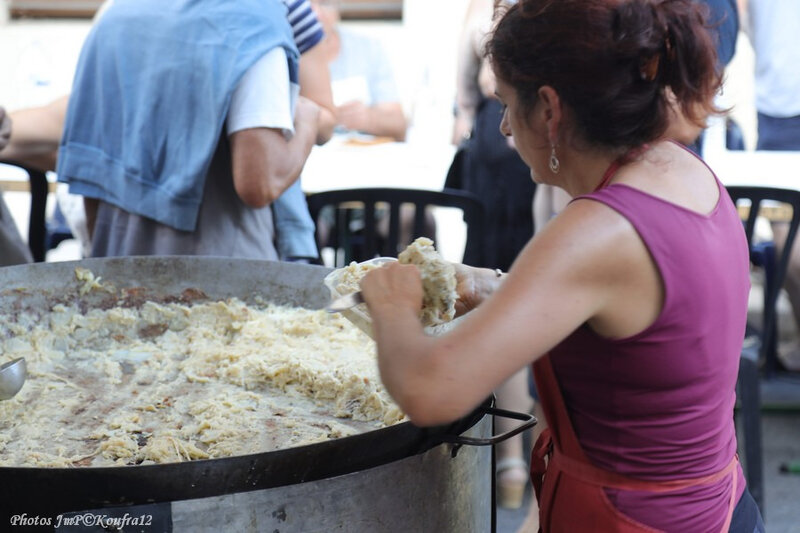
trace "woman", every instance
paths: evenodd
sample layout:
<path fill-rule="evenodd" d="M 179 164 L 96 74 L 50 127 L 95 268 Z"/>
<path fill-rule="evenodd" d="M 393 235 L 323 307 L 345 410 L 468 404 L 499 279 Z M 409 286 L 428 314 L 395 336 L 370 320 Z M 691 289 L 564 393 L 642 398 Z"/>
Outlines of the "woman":
<path fill-rule="evenodd" d="M 574 200 L 531 240 L 501 281 L 489 270 L 459 266 L 459 300 L 467 314 L 462 325 L 444 337 L 425 337 L 417 317 L 422 295 L 419 273 L 413 266 L 395 265 L 373 271 L 361 283 L 374 323 L 382 378 L 389 392 L 417 425 L 440 424 L 466 414 L 506 378 L 532 362 L 549 428 L 537 444 L 533 469 L 543 531 L 758 531 L 764 529 L 737 462 L 733 412 L 739 355 L 745 327 L 749 281 L 748 252 L 740 220 L 722 185 L 701 161 L 678 144 L 662 140 L 673 104 L 698 125 L 713 108 L 712 99 L 719 85 L 712 39 L 703 24 L 703 13 L 691 0 L 525 0 L 506 11 L 487 46 L 497 80 L 497 95 L 505 107 L 501 131 L 512 136 L 535 181 L 563 188 Z M 550 456 L 542 483 L 545 456 Z"/>

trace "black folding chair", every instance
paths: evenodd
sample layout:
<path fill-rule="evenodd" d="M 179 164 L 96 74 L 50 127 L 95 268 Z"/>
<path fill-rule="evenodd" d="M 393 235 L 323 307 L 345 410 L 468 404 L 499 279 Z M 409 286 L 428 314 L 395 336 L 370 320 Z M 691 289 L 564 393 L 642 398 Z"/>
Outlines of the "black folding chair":
<path fill-rule="evenodd" d="M 28 174 L 30 191 L 30 209 L 28 233 L 28 243 L 34 262 L 44 262 L 47 249 L 47 240 L 48 236 L 46 222 L 46 211 L 49 186 L 46 174 L 40 170 L 12 161 L 3 161 L 4 164 L 12 165 L 20 168 Z"/>
<path fill-rule="evenodd" d="M 751 263 L 764 270 L 763 313 L 759 324 L 748 324 L 741 357 L 738 384 L 738 392 L 745 452 L 744 456 L 749 490 L 764 514 L 763 470 L 760 379 L 762 371 L 766 378 L 774 377 L 780 366 L 777 355 L 777 301 L 786 276 L 792 247 L 800 224 L 800 191 L 765 187 L 739 186 L 727 186 L 728 193 L 743 215 L 745 231 L 749 246 Z M 786 241 L 781 248 L 780 255 L 775 242 L 755 242 L 756 219 L 768 210 L 772 210 L 775 214 L 767 218 L 785 220 L 789 225 Z"/>
<path fill-rule="evenodd" d="M 465 191 L 446 189 L 441 191 L 410 189 L 380 188 L 358 188 L 326 191 L 310 194 L 307 198 L 311 215 L 317 225 L 317 239 L 320 250 L 331 247 L 334 251 L 334 264 L 329 266 L 342 267 L 353 261 L 364 261 L 380 256 L 396 257 L 409 243 L 401 240 L 401 206 L 410 205 L 414 207 L 412 239 L 427 234 L 426 211 L 427 207 L 444 207 L 461 209 L 467 228 L 467 241 L 483 243 L 482 221 L 484 214 L 483 203 L 474 195 Z M 388 217 L 388 231 L 381 232 L 379 228 L 382 217 Z M 329 208 L 326 215 L 324 209 Z"/>

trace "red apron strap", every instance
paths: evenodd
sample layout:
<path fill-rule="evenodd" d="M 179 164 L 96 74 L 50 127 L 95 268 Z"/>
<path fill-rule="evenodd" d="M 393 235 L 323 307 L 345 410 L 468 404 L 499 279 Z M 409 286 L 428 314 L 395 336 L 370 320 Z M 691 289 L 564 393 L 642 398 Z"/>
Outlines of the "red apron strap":
<path fill-rule="evenodd" d="M 535 362 L 533 366 L 533 372 L 538 394 L 543 400 L 541 404 L 548 426 L 552 433 L 552 439 L 557 444 L 559 451 L 577 459 L 588 460 L 583 451 L 575 434 L 564 402 L 561 390 L 550 360 L 550 355 L 546 354 Z"/>
<path fill-rule="evenodd" d="M 547 469 L 547 462 L 552 454 L 553 446 L 552 438 L 550 428 L 545 428 L 540 435 L 533 448 L 531 455 L 530 469 L 531 479 L 537 501 L 541 501 L 541 493 L 544 475 Z"/>

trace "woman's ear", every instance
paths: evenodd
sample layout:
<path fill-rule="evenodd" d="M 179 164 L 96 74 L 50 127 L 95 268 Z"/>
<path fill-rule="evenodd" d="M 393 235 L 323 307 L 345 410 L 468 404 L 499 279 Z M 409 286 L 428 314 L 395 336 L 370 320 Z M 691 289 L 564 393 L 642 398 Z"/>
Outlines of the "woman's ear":
<path fill-rule="evenodd" d="M 538 93 L 539 100 L 543 106 L 541 110 L 545 124 L 549 143 L 552 148 L 559 145 L 559 135 L 563 116 L 560 98 L 555 89 L 546 85 L 539 88 Z"/>

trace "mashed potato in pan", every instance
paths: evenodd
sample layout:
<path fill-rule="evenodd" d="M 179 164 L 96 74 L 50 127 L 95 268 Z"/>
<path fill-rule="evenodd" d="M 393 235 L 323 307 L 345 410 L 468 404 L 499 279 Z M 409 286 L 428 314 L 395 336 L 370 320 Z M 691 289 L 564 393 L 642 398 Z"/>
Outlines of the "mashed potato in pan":
<path fill-rule="evenodd" d="M 189 304 L 145 302 L 141 305 L 82 310 L 75 306 L 58 305 L 43 316 L 8 311 L 0 314 L 0 361 L 25 356 L 29 375 L 21 392 L 11 400 L 0 402 L 0 466 L 71 467 L 149 464 L 265 452 L 359 433 L 399 422 L 405 418 L 380 384 L 373 341 L 340 315 L 270 304 L 248 305 L 236 299 Z M 81 271 L 77 274 L 87 283 L 80 290 L 102 290 L 101 281 Z"/>

